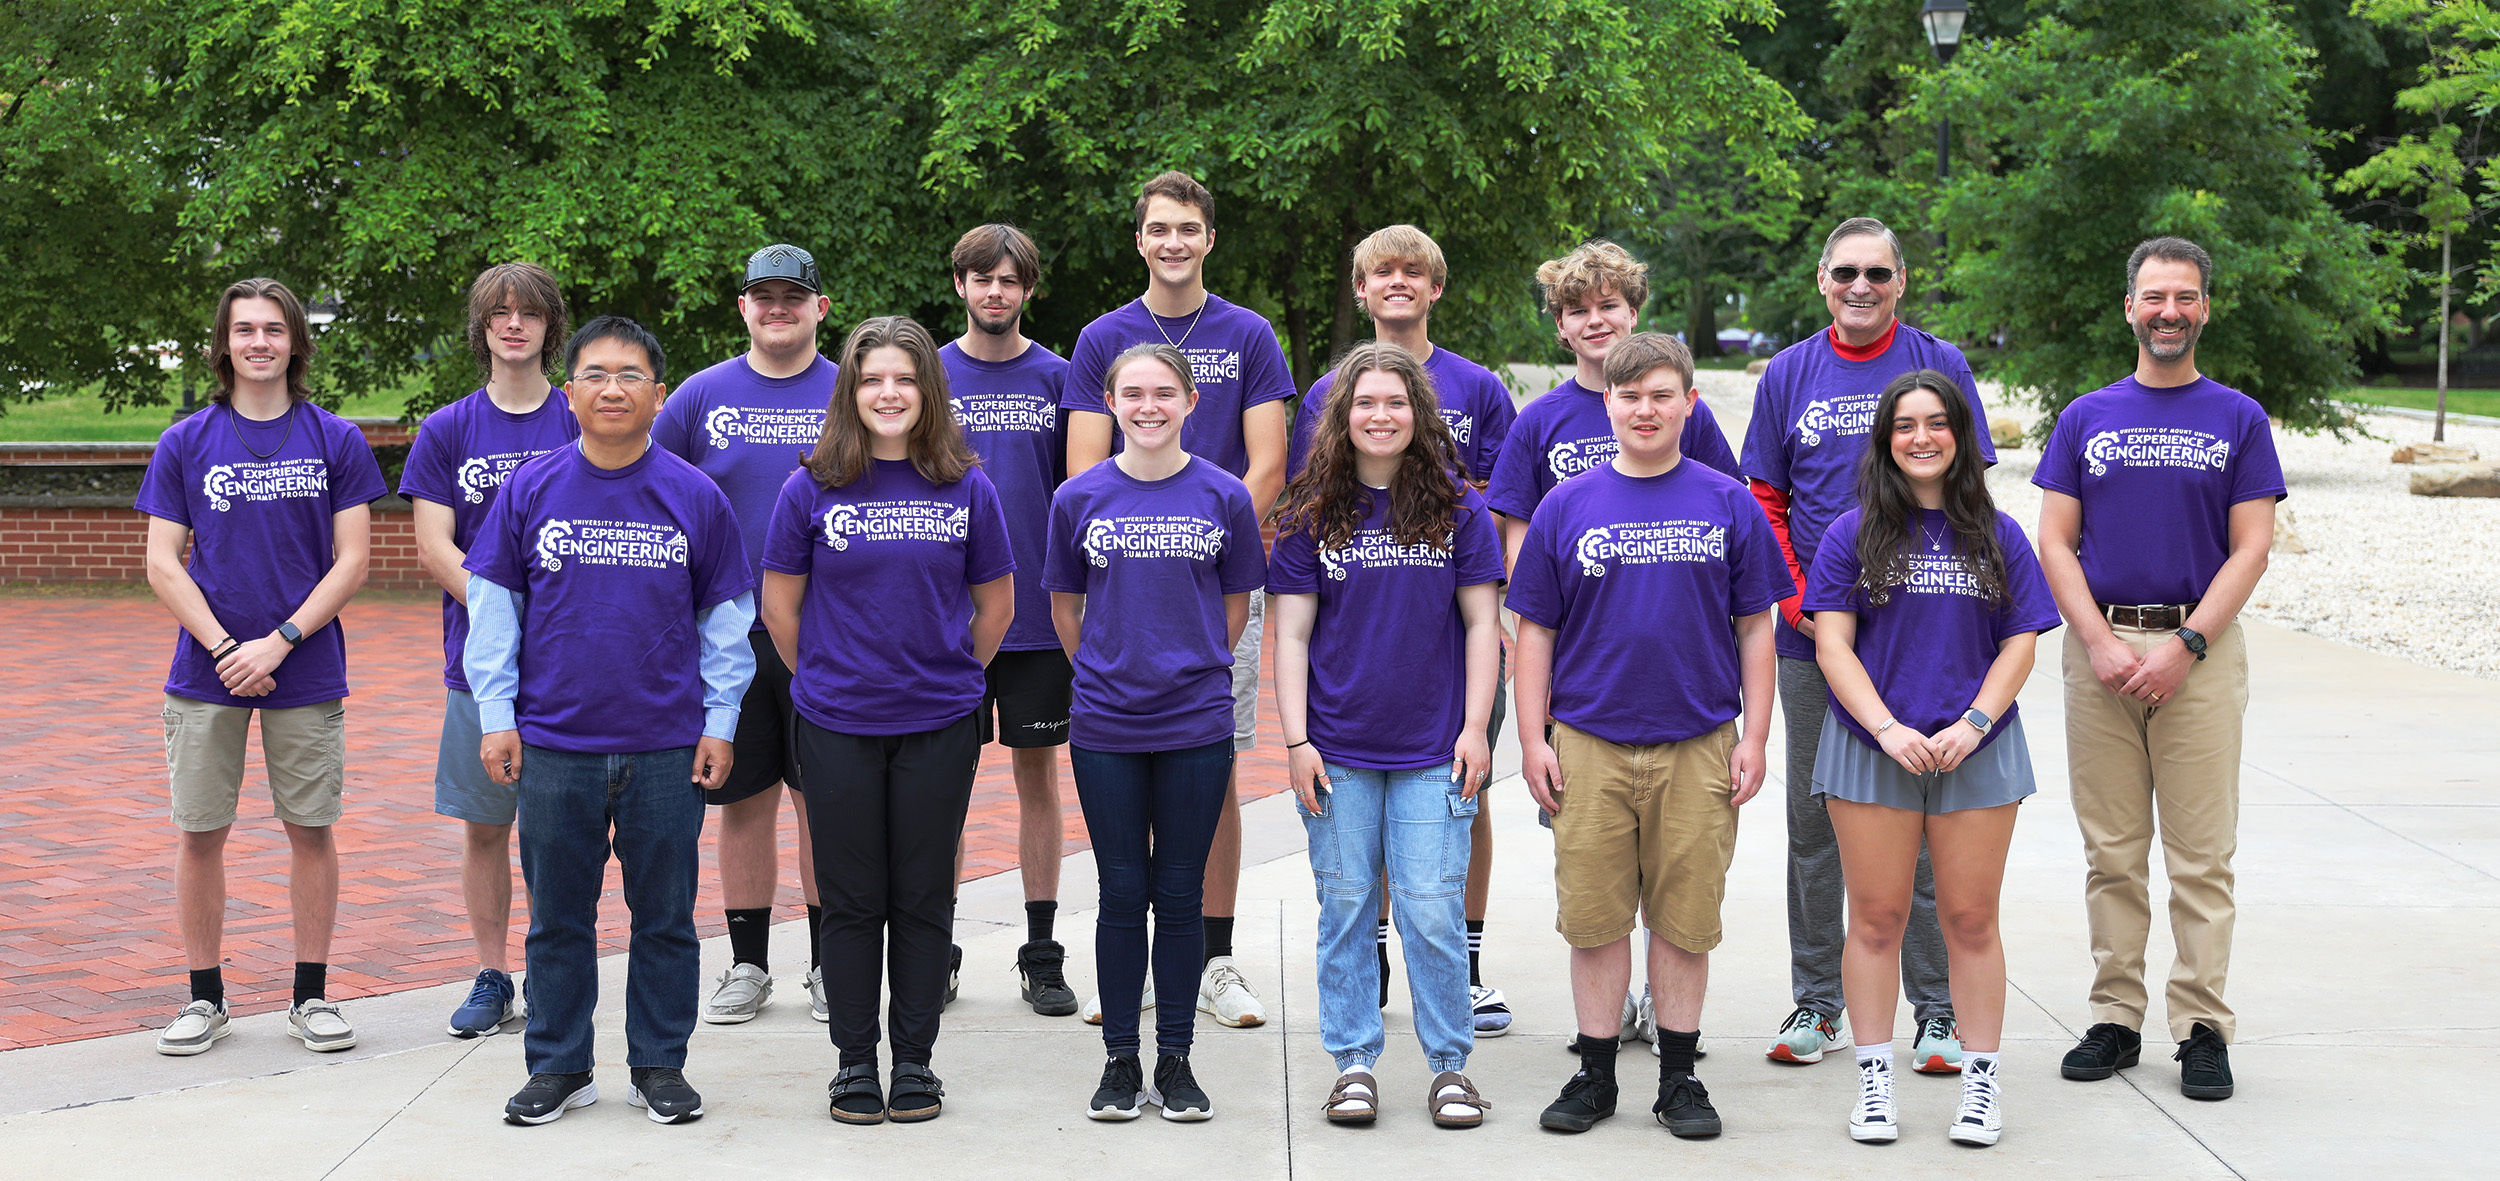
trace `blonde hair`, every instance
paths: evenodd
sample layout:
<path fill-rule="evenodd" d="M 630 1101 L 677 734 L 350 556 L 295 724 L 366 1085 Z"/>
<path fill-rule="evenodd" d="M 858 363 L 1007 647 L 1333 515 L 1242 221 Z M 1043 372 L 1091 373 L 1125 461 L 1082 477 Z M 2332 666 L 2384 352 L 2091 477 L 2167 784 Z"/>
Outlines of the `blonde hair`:
<path fill-rule="evenodd" d="M 1592 238 L 1561 258 L 1547 261 L 1539 266 L 1534 277 L 1544 292 L 1547 316 L 1558 319 L 1563 311 L 1593 294 L 1612 288 L 1637 310 L 1645 305 L 1649 291 L 1648 268 L 1622 247 L 1606 239 Z"/>
<path fill-rule="evenodd" d="M 1448 269 L 1443 253 L 1435 241 L 1418 227 L 1402 223 L 1384 227 L 1364 238 L 1352 251 L 1351 276 L 1356 285 L 1383 262 L 1409 261 L 1422 263 L 1435 287 L 1446 285 Z"/>

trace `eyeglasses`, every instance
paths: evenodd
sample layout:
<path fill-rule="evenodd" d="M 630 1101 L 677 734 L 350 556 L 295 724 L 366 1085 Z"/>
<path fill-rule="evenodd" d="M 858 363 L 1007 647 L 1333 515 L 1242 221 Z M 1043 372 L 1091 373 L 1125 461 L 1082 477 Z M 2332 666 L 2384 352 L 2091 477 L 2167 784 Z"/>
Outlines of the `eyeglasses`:
<path fill-rule="evenodd" d="M 1863 274 L 1869 283 L 1879 286 L 1891 282 L 1898 273 L 1894 268 L 1879 266 L 1862 268 L 1855 266 L 1844 265 L 1827 267 L 1826 272 L 1834 282 L 1844 285 L 1852 284 Z"/>
<path fill-rule="evenodd" d="M 622 394 L 633 395 L 639 393 L 653 382 L 651 378 L 636 371 L 612 375 L 602 371 L 594 370 L 577 374 L 573 378 L 574 383 L 589 392 L 599 392 L 613 383 Z"/>

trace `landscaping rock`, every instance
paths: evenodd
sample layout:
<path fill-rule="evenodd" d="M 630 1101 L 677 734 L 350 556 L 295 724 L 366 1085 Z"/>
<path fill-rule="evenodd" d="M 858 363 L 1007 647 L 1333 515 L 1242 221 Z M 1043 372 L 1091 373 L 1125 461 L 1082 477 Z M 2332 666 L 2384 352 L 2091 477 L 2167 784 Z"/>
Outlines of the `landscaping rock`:
<path fill-rule="evenodd" d="M 1769 359 L 1765 358 L 1756 358 L 1747 363 L 1745 371 L 1748 375 L 1759 377 L 1767 371 Z"/>
<path fill-rule="evenodd" d="M 2439 497 L 2500 497 L 2500 467 L 2489 464 L 2436 463 L 2417 466 L 2410 478 L 2411 495 Z"/>
<path fill-rule="evenodd" d="M 1999 448 L 2018 448 L 2022 446 L 2026 432 L 2020 419 L 2006 415 L 1991 415 L 1988 420 L 1988 427 L 1993 443 Z"/>
<path fill-rule="evenodd" d="M 2398 445 L 2391 458 L 2391 462 L 2402 464 L 2452 463 L 2472 463 L 2480 458 L 2475 448 L 2463 445 L 2431 442 L 2417 442 Z"/>
<path fill-rule="evenodd" d="M 2275 521 L 2273 540 L 2270 545 L 2270 552 L 2279 553 L 2304 554 L 2310 551 L 2300 540 L 2295 530 L 2293 510 L 2278 505 Z"/>

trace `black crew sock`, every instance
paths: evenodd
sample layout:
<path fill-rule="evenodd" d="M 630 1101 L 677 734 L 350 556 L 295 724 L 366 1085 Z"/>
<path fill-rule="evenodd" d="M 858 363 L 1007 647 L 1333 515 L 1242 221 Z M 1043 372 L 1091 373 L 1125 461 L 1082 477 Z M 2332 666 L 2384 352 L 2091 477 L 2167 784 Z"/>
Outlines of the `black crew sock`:
<path fill-rule="evenodd" d="M 1029 901 L 1024 904 L 1028 925 L 1028 944 L 1053 940 L 1057 904 L 1056 900 Z"/>
<path fill-rule="evenodd" d="M 1576 1039 L 1574 1048 L 1581 1058 L 1583 1070 L 1593 1077 L 1610 1081 L 1614 1080 L 1617 1054 L 1620 1044 L 1613 1036 L 1593 1037 L 1582 1033 Z"/>
<path fill-rule="evenodd" d="M 1204 939 L 1204 962 L 1210 962 L 1220 956 L 1231 956 L 1233 952 L 1232 938 L 1235 918 L 1227 917 L 1207 917 L 1203 919 Z"/>
<path fill-rule="evenodd" d="M 294 964 L 293 1003 L 299 1005 L 305 1001 L 326 998 L 326 963 L 303 962 L 299 961 Z"/>
<path fill-rule="evenodd" d="M 1471 987 L 1481 987 L 1481 951 L 1485 920 L 1465 920 L 1467 939 L 1469 966 L 1469 981 Z"/>
<path fill-rule="evenodd" d="M 1672 1030 L 1659 1026 L 1657 1043 L 1662 1081 L 1696 1073 L 1697 1052 L 1700 1036 L 1698 1031 L 1686 1032 Z"/>
<path fill-rule="evenodd" d="M 820 968 L 820 941 L 823 910 L 821 905 L 810 904 L 805 907 L 808 936 L 808 946 L 809 964 L 811 969 Z"/>
<path fill-rule="evenodd" d="M 725 911 L 734 964 L 752 964 L 761 968 L 768 968 L 769 933 L 772 907 L 745 909 L 729 909 Z"/>
<path fill-rule="evenodd" d="M 221 967 L 214 967 L 189 971 L 191 998 L 195 1000 L 203 1000 L 223 1004 L 225 996 Z"/>

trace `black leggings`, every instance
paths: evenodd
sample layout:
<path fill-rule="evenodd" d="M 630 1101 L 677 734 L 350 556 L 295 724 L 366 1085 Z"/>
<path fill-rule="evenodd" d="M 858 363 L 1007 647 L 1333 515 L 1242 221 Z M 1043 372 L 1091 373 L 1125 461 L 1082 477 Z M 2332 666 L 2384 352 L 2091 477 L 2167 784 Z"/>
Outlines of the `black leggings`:
<path fill-rule="evenodd" d="M 964 827 L 979 747 L 974 714 L 938 730 L 892 737 L 839 734 L 799 718 L 796 743 L 802 790 L 807 803 L 821 904 L 820 953 L 830 1017 L 828 1029 L 842 1067 L 877 1063 L 880 966 L 891 992 L 890 1019 L 894 1062 L 929 1065 L 944 1003 L 952 939 L 956 850 Z"/>

